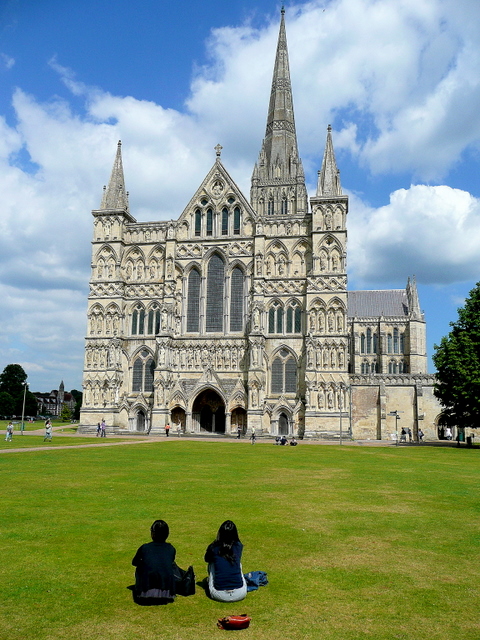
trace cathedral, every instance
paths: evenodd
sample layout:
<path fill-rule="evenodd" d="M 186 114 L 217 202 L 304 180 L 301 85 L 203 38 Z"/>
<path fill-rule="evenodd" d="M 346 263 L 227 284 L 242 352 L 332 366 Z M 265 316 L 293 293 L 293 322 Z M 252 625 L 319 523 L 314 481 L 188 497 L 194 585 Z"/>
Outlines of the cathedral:
<path fill-rule="evenodd" d="M 215 149 L 215 162 L 177 220 L 138 223 L 129 209 L 119 142 L 110 180 L 104 191 L 100 208 L 93 211 L 94 231 L 80 429 L 86 432 L 104 418 L 111 432 L 162 433 L 168 423 L 174 432 L 210 435 L 256 432 L 257 436 L 294 435 L 301 438 L 393 439 L 400 428 L 410 428 L 416 439 L 419 430 L 435 438 L 440 407 L 433 395 L 434 376 L 427 373 L 426 329 L 414 278 L 402 290 L 348 291 L 346 270 L 348 197 L 343 193 L 329 125 L 315 196 L 309 198 L 297 143 L 284 16 L 282 11 L 265 135 L 252 175 L 249 200 L 242 193 L 222 162 L 220 144 Z"/>

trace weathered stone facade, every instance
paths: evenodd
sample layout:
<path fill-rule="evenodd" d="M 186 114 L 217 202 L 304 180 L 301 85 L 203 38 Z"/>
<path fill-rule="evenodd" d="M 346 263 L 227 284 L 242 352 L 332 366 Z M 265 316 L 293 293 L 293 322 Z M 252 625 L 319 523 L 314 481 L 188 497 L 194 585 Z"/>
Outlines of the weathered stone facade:
<path fill-rule="evenodd" d="M 346 257 L 348 199 L 342 192 L 329 126 L 316 195 L 308 201 L 304 174 L 297 146 L 283 11 L 265 137 L 253 174 L 249 203 L 221 162 L 221 146 L 217 146 L 215 163 L 177 221 L 138 223 L 130 213 L 119 144 L 113 170 L 99 210 L 93 211 L 94 231 L 85 362 L 82 428 L 89 428 L 104 418 L 110 426 L 133 431 L 162 432 L 167 423 L 186 432 L 206 433 L 256 429 L 257 434 L 336 437 L 387 438 L 391 432 L 389 411 L 404 411 L 400 425 L 433 432 L 439 410 L 432 396 L 433 377 L 426 374 L 425 327 L 414 282 L 409 282 L 405 291 L 347 292 Z"/>

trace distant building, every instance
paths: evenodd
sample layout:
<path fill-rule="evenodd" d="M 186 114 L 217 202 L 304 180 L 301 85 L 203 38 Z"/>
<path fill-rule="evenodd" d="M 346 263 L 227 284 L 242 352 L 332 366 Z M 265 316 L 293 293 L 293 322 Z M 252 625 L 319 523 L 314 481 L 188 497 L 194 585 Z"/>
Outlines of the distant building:
<path fill-rule="evenodd" d="M 89 429 L 104 417 L 108 424 L 121 430 L 161 432 L 167 422 L 194 433 L 230 433 L 255 427 L 258 435 L 294 434 L 303 437 L 329 437 L 390 438 L 398 422 L 391 412 L 399 411 L 400 425 L 435 436 L 439 407 L 433 395 L 434 376 L 427 374 L 425 324 L 414 280 L 409 280 L 404 291 L 348 291 L 346 270 L 348 198 L 342 190 L 329 126 L 316 194 L 308 199 L 302 162 L 298 154 L 284 18 L 282 13 L 265 136 L 253 173 L 249 200 L 243 195 L 221 161 L 221 145 L 217 146 L 214 164 L 177 220 L 139 223 L 130 213 L 119 144 L 111 176 L 99 209 L 94 211 L 94 231 L 83 388 L 82 428 Z"/>
<path fill-rule="evenodd" d="M 43 393 L 35 392 L 33 395 L 37 398 L 38 412 L 39 415 L 46 415 L 59 416 L 61 413 L 63 405 L 66 404 L 72 412 L 75 407 L 76 401 L 72 394 L 64 391 L 64 384 L 62 380 L 58 390 L 53 390 L 49 393 Z"/>

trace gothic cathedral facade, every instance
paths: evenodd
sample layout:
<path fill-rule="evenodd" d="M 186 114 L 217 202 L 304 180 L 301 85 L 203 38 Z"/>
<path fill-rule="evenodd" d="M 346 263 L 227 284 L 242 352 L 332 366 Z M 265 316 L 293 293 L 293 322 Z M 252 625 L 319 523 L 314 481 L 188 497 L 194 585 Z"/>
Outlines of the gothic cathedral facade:
<path fill-rule="evenodd" d="M 326 144 L 315 197 L 308 198 L 304 173 L 297 145 L 283 9 L 265 135 L 252 177 L 249 201 L 242 193 L 222 163 L 219 144 L 214 164 L 177 221 L 139 222 L 130 214 L 119 143 L 111 177 L 98 210 L 93 210 L 94 230 L 84 374 L 84 398 L 80 424 L 85 431 L 103 419 L 116 431 L 162 433 L 167 422 L 178 432 L 204 434 L 256 431 L 257 435 L 294 435 L 304 437 L 388 438 L 398 421 L 387 417 L 394 411 L 403 412 L 402 425 L 434 434 L 439 409 L 432 393 L 434 377 L 427 374 L 425 326 L 414 281 L 409 281 L 405 290 L 373 291 L 348 291 L 346 267 L 348 197 L 343 194 L 333 146 L 331 127 L 327 131 Z"/>

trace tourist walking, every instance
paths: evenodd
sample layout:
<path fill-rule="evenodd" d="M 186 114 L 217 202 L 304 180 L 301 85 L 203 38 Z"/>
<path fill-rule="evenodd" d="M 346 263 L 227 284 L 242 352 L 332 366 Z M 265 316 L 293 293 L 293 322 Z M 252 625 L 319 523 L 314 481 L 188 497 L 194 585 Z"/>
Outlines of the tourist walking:
<path fill-rule="evenodd" d="M 220 525 L 216 538 L 207 548 L 204 561 L 208 563 L 208 584 L 210 597 L 214 600 L 222 602 L 236 602 L 244 599 L 247 594 L 247 586 L 243 573 L 241 561 L 243 546 L 239 539 L 237 527 L 230 519 Z"/>
<path fill-rule="evenodd" d="M 52 441 L 52 436 L 53 428 L 50 420 L 47 420 L 45 424 L 45 431 L 44 442 L 47 441 Z"/>
<path fill-rule="evenodd" d="M 106 424 L 104 419 L 102 419 L 101 426 L 101 437 L 106 437 Z"/>
<path fill-rule="evenodd" d="M 237 439 L 241 439 L 241 436 L 242 430 L 241 426 L 238 426 L 237 431 Z"/>
<path fill-rule="evenodd" d="M 165 427 L 166 438 L 167 437 L 169 437 L 170 426 L 168 422 Z"/>
<path fill-rule="evenodd" d="M 445 431 L 445 438 L 448 440 L 452 440 L 452 431 L 450 427 L 447 427 Z"/>
<path fill-rule="evenodd" d="M 256 438 L 256 432 L 254 427 L 252 427 L 252 430 L 250 438 L 251 439 L 251 443 L 252 445 L 255 444 Z"/>
<path fill-rule="evenodd" d="M 10 442 L 12 441 L 13 435 L 13 431 L 14 427 L 12 422 L 10 421 L 6 429 L 5 441 Z"/>
<path fill-rule="evenodd" d="M 419 429 L 418 431 L 419 441 L 422 442 L 423 442 L 424 437 L 424 433 L 422 429 Z"/>
<path fill-rule="evenodd" d="M 98 438 L 101 434 L 101 425 L 99 421 L 97 424 L 96 438 L 97 436 Z"/>
<path fill-rule="evenodd" d="M 413 438 L 412 432 L 410 428 L 408 428 L 408 432 L 409 442 L 412 442 Z"/>

